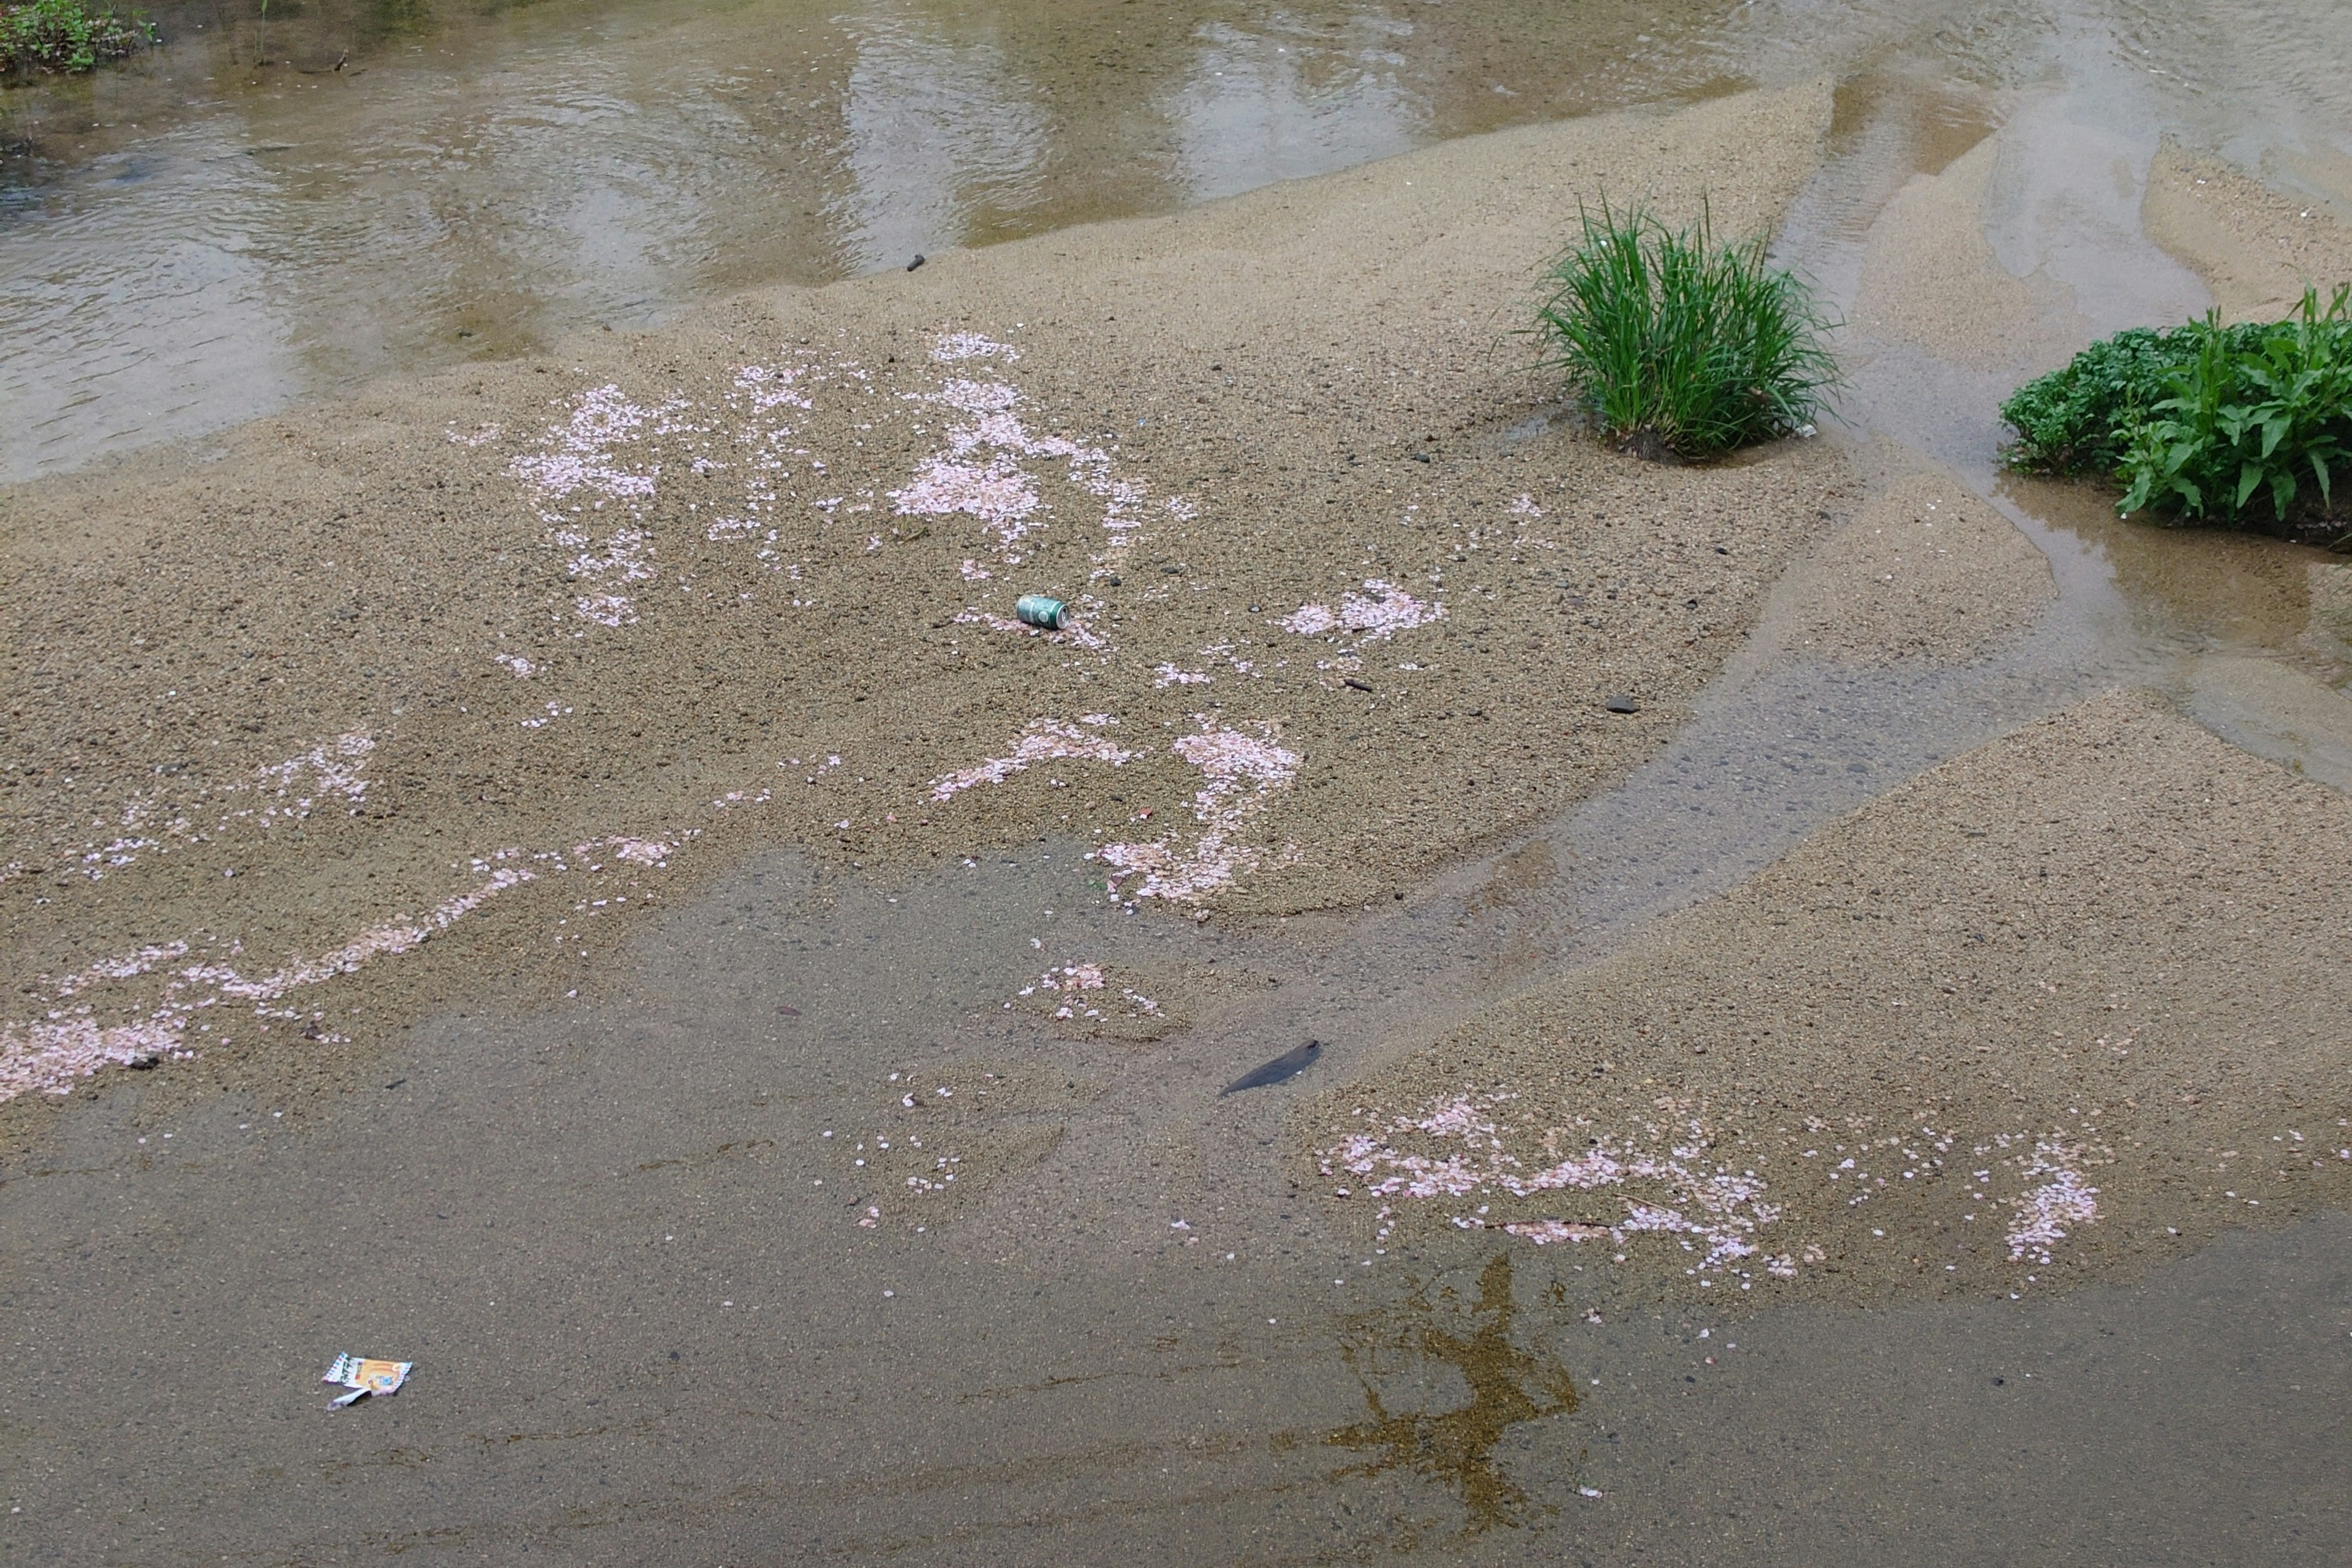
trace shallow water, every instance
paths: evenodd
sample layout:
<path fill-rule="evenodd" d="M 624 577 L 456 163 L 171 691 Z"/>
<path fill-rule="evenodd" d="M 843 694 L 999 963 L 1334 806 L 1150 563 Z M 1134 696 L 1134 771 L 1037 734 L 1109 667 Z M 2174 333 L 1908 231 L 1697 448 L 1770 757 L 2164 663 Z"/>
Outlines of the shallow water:
<path fill-rule="evenodd" d="M 1278 1096 L 1215 1099 L 1232 1049 L 1261 1049 L 1281 1018 L 1135 1047 L 1055 1038 L 994 1005 L 1009 981 L 1065 952 L 1134 964 L 1259 965 L 1280 952 L 1120 912 L 1096 897 L 1073 846 L 896 885 L 820 882 L 785 857 L 751 865 L 647 938 L 617 999 L 541 1017 L 454 1016 L 420 1028 L 338 1098 L 282 1121 L 267 1097 L 230 1094 L 157 1118 L 128 1083 L 74 1119 L 68 1139 L 7 1181 L 12 1251 L 42 1261 L 10 1288 L 9 1438 L 41 1459 L 11 1480 L 11 1555 L 48 1562 L 478 1560 L 781 1562 L 1719 1562 L 1732 1551 L 1803 1562 L 2335 1562 L 2352 1491 L 2340 1390 L 2352 1367 L 2352 1229 L 2340 1215 L 2219 1245 L 2131 1286 L 2021 1301 L 1663 1313 L 1559 1248 L 1380 1253 L 1329 1234 L 1288 1202 Z M 292 1367 L 387 1346 L 417 1363 L 405 1392 L 340 1415 Z"/>
<path fill-rule="evenodd" d="M 1748 873 L 1832 818 L 1939 761 L 2108 684 L 2158 684 L 2221 727 L 2268 700 L 2242 666 L 2276 664 L 2301 628 L 2301 552 L 2123 527 L 2090 492 L 2000 479 L 1989 409 L 2009 380 L 1862 341 L 1850 417 L 1942 460 L 2023 527 L 2051 559 L 2061 602 L 2032 636 L 1963 669 L 1851 670 L 1776 652 L 1769 624 L 1666 751 L 1617 790 L 1379 914 L 1296 921 L 1259 935 L 1126 915 L 1102 900 L 1076 843 L 894 882 L 820 881 L 788 858 L 751 864 L 648 936 L 614 997 L 548 1015 L 440 1019 L 292 1125 L 242 1093 L 157 1123 L 129 1079 L 64 1122 L 59 1144 L 5 1175 L 13 1284 L 5 1415 L 20 1469 L 2 1541 L 28 1561 L 185 1561 L 200 1557 L 919 1562 L 1694 1561 L 2336 1562 L 2352 1474 L 2340 1401 L 2352 1341 L 2341 1217 L 2223 1242 L 2133 1284 L 2053 1300 L 1660 1317 L 1556 1249 L 1376 1254 L 1293 1208 L 1286 1109 L 1315 1089 Z M 125 385 L 191 387 L 187 429 L 218 415 L 215 371 L 274 399 L 383 367 L 509 349 L 625 308 L 641 318 L 751 276 L 835 276 L 916 248 L 1164 205 L 1518 117 L 1853 58 L 1834 149 L 1782 243 L 1849 303 L 1874 216 L 1912 173 L 1941 170 L 1996 125 L 2022 147 L 1995 243 L 2008 265 L 2060 279 L 2077 314 L 2050 337 L 2197 306 L 2195 280 L 2114 226 L 2162 132 L 2260 161 L 2260 136 L 2305 156 L 2344 84 L 2307 63 L 2325 7 L 1952 7 L 1943 30 L 1810 6 L 1717 8 L 1675 30 L 1612 10 L 1592 37 L 1654 34 L 1623 65 L 1600 42 L 1534 107 L 1485 88 L 1556 74 L 1509 31 L 1529 7 L 1419 5 L 1163 16 L 1171 63 L 1122 64 L 1100 12 L 652 13 L 557 7 L 436 21 L 352 51 L 398 87 L 370 111 L 416 122 L 367 155 L 320 153 L 309 209 L 234 138 L 357 110 L 289 103 L 299 83 L 194 99 L 163 138 L 233 150 L 154 165 L 152 207 L 100 184 L 125 150 L 78 142 L 7 218 L 6 255 L 51 257 L 60 310 L 113 256 L 129 312 L 159 310 L 145 254 L 194 266 L 177 349 L 142 360 L 105 310 L 29 316 L 7 395 L 121 351 Z M 1046 966 L 1085 961 L 1189 977 L 1192 1026 L 1118 1045 L 1063 1038 L 1015 1001 Z M 698 79 L 749 31 L 806 52 L 832 126 L 794 153 L 710 154 L 748 121 Z M 209 188 L 284 225 L 239 281 L 205 282 L 206 245 L 138 221 Z M 393 1347 L 420 1363 L 412 1392 L 329 1421 L 289 1365 Z M 26 447 L 36 466 L 161 433 L 99 389 Z M 1219 1100 L 1219 1087 L 1312 1034 L 1335 1044 L 1295 1081 Z M 532 222 L 488 219 L 419 193 L 495 189 Z M 729 180 L 784 182 L 750 206 Z"/>
<path fill-rule="evenodd" d="M 772 279 L 812 282 L 907 264 L 916 255 L 1094 218 L 1158 211 L 1481 130 L 1696 90 L 1739 72 L 1736 6 L 1694 0 L 1630 11 L 1517 4 L 1244 4 L 953 5 L 764 0 L 745 4 L 359 5 L 333 0 L 273 24 L 270 65 L 256 67 L 256 20 L 238 5 L 166 8 L 167 49 L 89 81 L 8 94 L 11 133 L 32 145 L 0 168 L 1 478 L 47 471 L 147 441 L 204 431 L 373 375 L 528 351 L 597 323 L 647 324 L 680 304 Z"/>

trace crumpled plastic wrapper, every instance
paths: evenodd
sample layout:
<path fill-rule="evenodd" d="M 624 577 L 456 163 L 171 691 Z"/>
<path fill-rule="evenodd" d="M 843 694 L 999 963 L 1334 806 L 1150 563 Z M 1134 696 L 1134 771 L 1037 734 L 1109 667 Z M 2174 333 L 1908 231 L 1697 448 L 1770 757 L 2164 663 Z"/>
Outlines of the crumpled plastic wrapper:
<path fill-rule="evenodd" d="M 350 1391 L 331 1400 L 332 1406 L 342 1407 L 372 1394 L 389 1394 L 396 1392 L 404 1384 L 412 1368 L 413 1363 L 365 1358 L 346 1353 L 339 1355 L 321 1381 L 340 1384 Z"/>

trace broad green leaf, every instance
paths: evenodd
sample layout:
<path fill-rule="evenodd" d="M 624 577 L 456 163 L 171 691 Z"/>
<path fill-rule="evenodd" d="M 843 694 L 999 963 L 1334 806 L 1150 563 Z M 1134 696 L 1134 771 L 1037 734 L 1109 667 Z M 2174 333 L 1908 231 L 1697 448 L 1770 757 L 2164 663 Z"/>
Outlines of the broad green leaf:
<path fill-rule="evenodd" d="M 2287 510 L 2297 492 L 2297 484 L 2291 471 L 2282 468 L 2272 471 L 2271 487 L 2275 516 L 2279 521 L 2284 521 Z"/>
<path fill-rule="evenodd" d="M 2263 469 L 2257 464 L 2248 461 L 2242 466 L 2235 500 L 2231 510 L 2242 511 L 2249 498 L 2263 480 Z"/>

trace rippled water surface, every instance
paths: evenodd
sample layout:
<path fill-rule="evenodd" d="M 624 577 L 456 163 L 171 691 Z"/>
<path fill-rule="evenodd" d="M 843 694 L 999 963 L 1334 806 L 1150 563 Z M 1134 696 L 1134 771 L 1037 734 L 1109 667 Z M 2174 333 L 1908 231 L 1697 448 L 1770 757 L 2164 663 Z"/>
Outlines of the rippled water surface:
<path fill-rule="evenodd" d="M 1153 211 L 1392 153 L 1444 136 L 1703 88 L 1734 70 L 1729 5 L 1691 0 L 1643 8 L 1480 4 L 926 4 L 752 0 L 736 4 L 280 4 L 267 38 L 239 4 L 165 11 L 168 48 L 88 81 L 10 93 L 0 239 L 1 473 L 25 476 L 113 447 L 207 428 L 374 374 L 524 350 L 586 322 L 644 323 L 680 302 L 772 278 L 811 281 L 906 264 L 916 255 L 1097 216 Z"/>
<path fill-rule="evenodd" d="M 96 452 L 197 432 L 383 373 L 526 350 L 587 323 L 644 323 L 679 303 L 767 279 L 824 279 L 1089 217 L 1156 211 L 1502 125 L 1862 67 L 1900 54 L 1981 86 L 2031 79 L 2082 29 L 2100 31 L 2104 71 L 2170 85 L 2168 114 L 2198 142 L 2277 144 L 2326 175 L 2346 153 L 2299 127 L 2314 108 L 2343 110 L 2347 24 L 2326 0 L 2227 6 L 2110 0 L 2056 18 L 2036 5 L 1797 0 L 1076 0 L 1021 4 L 785 0 L 498 3 L 494 0 L 280 0 L 265 32 L 251 0 L 164 5 L 165 48 L 88 79 L 0 91 L 0 478 L 70 467 Z M 2093 85 L 2115 109 L 2153 125 L 2125 94 Z"/>

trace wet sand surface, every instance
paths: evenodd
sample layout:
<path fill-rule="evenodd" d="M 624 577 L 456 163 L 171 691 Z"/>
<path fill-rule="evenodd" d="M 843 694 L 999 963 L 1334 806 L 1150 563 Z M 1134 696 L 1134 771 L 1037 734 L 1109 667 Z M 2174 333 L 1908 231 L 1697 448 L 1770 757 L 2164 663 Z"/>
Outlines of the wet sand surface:
<path fill-rule="evenodd" d="M 2343 216 L 2320 202 L 2295 199 L 2210 156 L 2195 156 L 2168 143 L 2152 164 L 2144 208 L 2149 235 L 2169 249 L 2188 257 L 2227 321 L 2275 319 L 2292 312 L 2306 288 L 2332 276 L 2352 241 Z"/>
<path fill-rule="evenodd" d="M 918 274 L 730 300 L 653 336 L 589 342 L 237 431 L 219 456 L 13 491 L 11 971 L 33 980 L 5 1036 L 6 1430 L 11 1556 L 70 1561 L 457 1559 L 1464 1561 L 2332 1561 L 2346 1523 L 2346 999 L 2324 964 L 2352 928 L 2341 569 L 2317 552 L 2116 523 L 2098 491 L 2000 477 L 1990 404 L 2093 331 L 2200 307 L 2229 258 L 2137 216 L 2179 138 L 2308 196 L 2325 156 L 2223 146 L 2210 98 L 2113 74 L 2149 34 L 2063 14 L 2032 78 L 1955 76 L 1940 43 L 1826 85 L 1482 139 L 1166 218 L 937 258 Z M 1779 234 L 1850 315 L 1853 427 L 1711 470 L 1650 469 L 1585 443 L 1498 333 L 1580 192 L 1602 179 Z M 341 1351 L 416 1360 L 409 1389 L 336 1413 L 310 1378 Z M 1986 329 L 1900 305 L 1964 256 Z M 1218 1098 L 1236 1076 L 1313 1037 L 1328 1048 L 1293 1080 Z M 1015 592 L 1062 595 L 1078 624 L 1050 637 L 1010 629 Z"/>
<path fill-rule="evenodd" d="M 2335 1205 L 2352 1181 L 2352 1102 L 2340 1071 L 2348 997 L 2305 961 L 2351 930 L 2352 799 L 2242 752 L 2139 697 L 2101 697 L 1943 765 L 1833 825 L 1729 895 L 1644 930 L 1615 955 L 1452 1031 L 1400 1073 L 1342 1089 L 1321 1172 L 1379 1204 L 1391 1235 L 1466 1221 L 1665 1269 L 1670 1295 L 1772 1288 L 1820 1266 L 1832 1293 L 2022 1294 L 2084 1268 L 2113 1276 L 2194 1247 L 2253 1209 Z"/>

